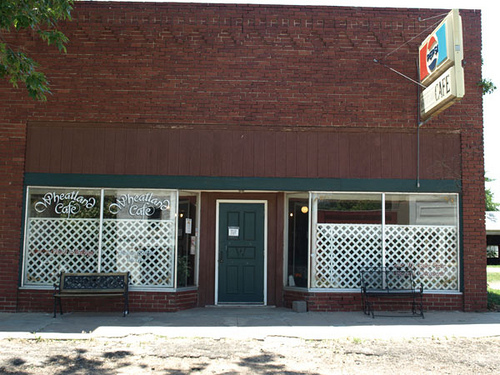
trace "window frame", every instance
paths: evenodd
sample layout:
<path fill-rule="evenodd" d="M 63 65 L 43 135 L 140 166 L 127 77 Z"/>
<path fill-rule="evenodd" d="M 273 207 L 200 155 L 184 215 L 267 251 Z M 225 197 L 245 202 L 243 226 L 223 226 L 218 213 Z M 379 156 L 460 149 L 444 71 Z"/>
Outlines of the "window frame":
<path fill-rule="evenodd" d="M 26 280 L 27 274 L 28 249 L 29 235 L 29 221 L 32 217 L 30 215 L 31 192 L 35 190 L 41 190 L 47 192 L 56 191 L 80 191 L 91 190 L 99 193 L 100 204 L 98 222 L 99 220 L 99 233 L 98 258 L 95 272 L 100 272 L 102 267 L 101 258 L 103 249 L 102 244 L 102 240 L 104 204 L 104 196 L 110 191 L 144 192 L 159 193 L 167 193 L 171 196 L 175 197 L 175 205 L 172 205 L 172 220 L 174 228 L 174 238 L 170 239 L 173 244 L 173 279 L 169 286 L 141 285 L 130 285 L 130 290 L 135 291 L 158 291 L 169 292 L 177 290 L 184 290 L 195 289 L 198 287 L 199 269 L 199 231 L 201 203 L 200 193 L 192 191 L 173 189 L 145 188 L 131 187 L 89 187 L 81 186 L 77 187 L 69 186 L 51 186 L 29 185 L 25 187 L 24 223 L 22 245 L 22 255 L 20 285 L 20 289 L 52 289 L 54 286 L 48 283 L 40 284 L 34 284 Z M 183 287 L 177 287 L 178 234 L 178 222 L 179 198 L 182 193 L 196 196 L 196 222 L 193 222 L 193 227 L 197 234 L 197 240 L 195 246 L 194 285 Z"/>

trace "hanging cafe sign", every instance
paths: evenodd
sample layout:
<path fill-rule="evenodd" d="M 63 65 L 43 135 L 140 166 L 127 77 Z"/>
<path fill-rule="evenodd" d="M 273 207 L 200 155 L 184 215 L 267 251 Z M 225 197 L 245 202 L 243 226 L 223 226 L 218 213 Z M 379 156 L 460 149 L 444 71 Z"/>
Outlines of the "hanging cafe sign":
<path fill-rule="evenodd" d="M 458 9 L 453 9 L 445 18 L 422 43 L 419 48 L 419 75 L 421 84 L 426 87 L 420 95 L 420 118 L 424 121 L 441 112 L 462 98 L 465 94 L 464 75 L 464 71 L 462 66 L 463 54 L 463 47 L 462 24 Z"/>

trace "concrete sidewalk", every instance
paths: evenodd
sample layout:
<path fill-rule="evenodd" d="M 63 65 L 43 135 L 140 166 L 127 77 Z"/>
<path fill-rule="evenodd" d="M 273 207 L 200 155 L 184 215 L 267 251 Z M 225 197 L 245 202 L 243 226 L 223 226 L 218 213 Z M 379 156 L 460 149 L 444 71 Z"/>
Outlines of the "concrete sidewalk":
<path fill-rule="evenodd" d="M 169 337 L 255 338 L 263 338 L 269 336 L 297 337 L 306 339 L 353 338 L 385 338 L 440 337 L 483 337 L 500 336 L 500 312 L 479 313 L 445 312 L 430 311 L 425 314 L 425 319 L 405 313 L 395 317 L 376 316 L 374 320 L 360 312 L 316 312 L 298 313 L 288 309 L 278 308 L 220 308 L 212 307 L 195 309 L 172 313 L 132 313 L 125 318 L 118 313 L 67 313 L 54 319 L 50 313 L 0 313 L 0 339 L 13 338 L 81 339 L 125 337 L 131 335 L 157 335 Z"/>

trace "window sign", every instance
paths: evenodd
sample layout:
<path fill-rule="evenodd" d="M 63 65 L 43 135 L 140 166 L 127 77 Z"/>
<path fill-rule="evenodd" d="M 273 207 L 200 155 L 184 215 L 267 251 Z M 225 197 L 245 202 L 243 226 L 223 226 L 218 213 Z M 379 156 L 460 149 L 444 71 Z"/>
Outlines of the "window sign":
<path fill-rule="evenodd" d="M 229 226 L 228 229 L 228 237 L 238 238 L 239 236 L 239 227 L 233 226 Z"/>
<path fill-rule="evenodd" d="M 38 189 L 32 189 L 30 209 L 30 217 L 35 217 L 73 218 L 99 218 L 100 190 L 80 189 L 53 189 L 49 191 Z"/>
<path fill-rule="evenodd" d="M 191 235 L 192 233 L 192 219 L 190 218 L 186 218 L 185 221 L 185 234 L 187 234 Z"/>
<path fill-rule="evenodd" d="M 172 204 L 176 204 L 175 195 L 170 192 L 154 191 L 156 192 L 146 191 L 120 190 L 105 190 L 105 216 L 110 218 L 123 219 L 133 219 L 166 220 L 173 219 L 172 212 Z"/>
<path fill-rule="evenodd" d="M 168 190 L 110 189 L 64 188 L 28 188 L 23 285 L 51 285 L 56 282 L 59 272 L 130 272 L 130 286 L 151 287 L 174 287 L 175 240 L 177 192 Z"/>

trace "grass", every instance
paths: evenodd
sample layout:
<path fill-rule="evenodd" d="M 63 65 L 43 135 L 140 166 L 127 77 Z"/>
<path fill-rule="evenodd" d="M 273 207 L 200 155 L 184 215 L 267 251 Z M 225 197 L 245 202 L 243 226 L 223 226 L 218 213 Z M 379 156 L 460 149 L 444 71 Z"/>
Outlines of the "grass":
<path fill-rule="evenodd" d="M 500 282 L 500 272 L 489 272 L 487 276 L 487 282 L 490 283 L 496 282 Z"/>
<path fill-rule="evenodd" d="M 488 308 L 493 308 L 495 304 L 496 305 L 500 306 L 500 289 L 494 289 L 489 287 L 487 288 L 488 298 Z M 488 285 L 495 282 L 496 283 L 500 282 L 500 272 L 487 272 L 487 281 Z M 493 268 L 500 268 L 500 264 L 495 266 L 489 266 L 488 265 L 487 270 L 489 270 Z"/>
<path fill-rule="evenodd" d="M 498 282 L 500 282 L 500 272 L 488 272 L 491 270 L 496 269 L 500 269 L 500 265 L 497 265 L 493 266 L 487 266 L 487 280 L 488 284 Z"/>

